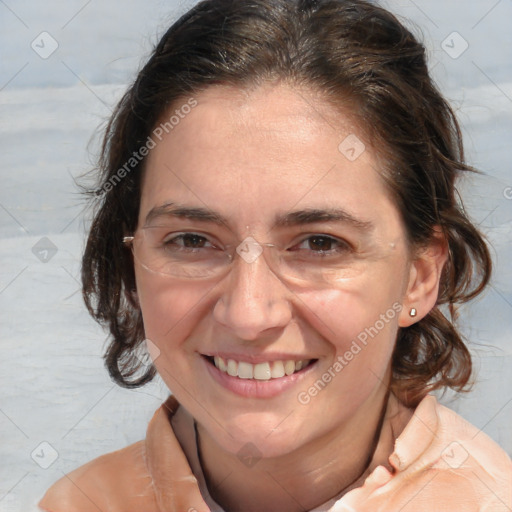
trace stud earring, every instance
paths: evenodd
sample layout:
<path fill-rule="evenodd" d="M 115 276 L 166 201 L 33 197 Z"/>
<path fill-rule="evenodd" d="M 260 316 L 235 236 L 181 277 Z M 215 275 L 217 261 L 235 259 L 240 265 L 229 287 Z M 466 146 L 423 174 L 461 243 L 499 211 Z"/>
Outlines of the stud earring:
<path fill-rule="evenodd" d="M 415 317 L 417 316 L 417 312 L 416 308 L 411 308 L 409 313 L 411 317 Z"/>

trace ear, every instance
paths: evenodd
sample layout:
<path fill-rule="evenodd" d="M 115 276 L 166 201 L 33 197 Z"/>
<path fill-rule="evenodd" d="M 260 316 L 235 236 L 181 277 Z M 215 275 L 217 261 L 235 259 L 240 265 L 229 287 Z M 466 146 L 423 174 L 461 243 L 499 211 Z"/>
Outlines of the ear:
<path fill-rule="evenodd" d="M 407 327 L 420 320 L 427 315 L 437 302 L 440 280 L 443 268 L 447 260 L 448 254 L 448 243 L 440 228 L 436 226 L 432 239 L 428 245 L 417 250 L 410 264 L 408 284 L 402 301 L 403 307 L 399 317 L 399 327 Z M 412 317 L 410 313 L 413 308 L 416 310 L 416 315 Z"/>

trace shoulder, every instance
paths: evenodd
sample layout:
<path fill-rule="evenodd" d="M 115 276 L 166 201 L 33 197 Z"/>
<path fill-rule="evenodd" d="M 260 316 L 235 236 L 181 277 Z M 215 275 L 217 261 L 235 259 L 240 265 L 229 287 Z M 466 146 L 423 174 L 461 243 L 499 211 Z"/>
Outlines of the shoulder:
<path fill-rule="evenodd" d="M 512 510 L 512 462 L 506 453 L 491 439 L 479 429 L 448 408 L 439 404 L 434 396 L 427 396 L 418 405 L 407 424 L 395 442 L 395 448 L 389 459 L 389 470 L 381 466 L 377 467 L 361 487 L 350 492 L 339 502 L 340 506 L 357 506 L 358 512 L 379 510 L 409 512 L 430 512 L 434 510 L 455 510 L 459 512 L 503 512 Z"/>
<path fill-rule="evenodd" d="M 445 475 L 457 474 L 459 483 L 463 478 L 472 483 L 469 493 L 479 499 L 482 504 L 487 503 L 490 511 L 512 510 L 512 461 L 505 451 L 483 431 L 470 423 L 450 409 L 436 403 L 436 408 L 440 421 L 440 426 L 438 436 L 440 440 L 439 449 L 442 448 L 441 455 L 434 465 L 436 469 L 443 470 Z"/>
<path fill-rule="evenodd" d="M 154 494 L 152 490 L 151 479 L 145 464 L 145 442 L 141 441 L 119 450 L 99 457 L 65 475 L 50 488 L 40 502 L 38 507 L 50 512 L 96 512 L 100 510 L 108 510 L 112 512 L 125 512 L 129 509 L 151 511 L 155 509 Z"/>
<path fill-rule="evenodd" d="M 422 417 L 433 416 L 437 417 L 437 424 L 435 429 L 432 433 L 432 445 L 421 455 L 427 460 L 434 463 L 436 467 L 452 470 L 462 468 L 472 468 L 476 474 L 486 473 L 499 481 L 503 476 L 509 477 L 506 481 L 508 487 L 512 486 L 512 461 L 503 449 L 485 433 L 452 410 L 438 403 L 435 397 L 427 396 L 419 405 L 414 415 L 421 421 Z"/>
<path fill-rule="evenodd" d="M 48 512 L 97 512 L 101 510 L 112 512 L 130 512 L 134 511 L 155 512 L 160 510 L 159 505 L 166 504 L 166 494 L 169 490 L 169 477 L 187 468 L 186 460 L 174 435 L 170 420 L 179 408 L 179 404 L 172 395 L 157 410 L 149 423 L 145 439 L 119 450 L 101 456 L 65 475 L 50 488 L 39 503 L 39 507 Z M 163 490 L 158 491 L 155 485 L 155 476 L 164 480 Z M 177 486 L 172 490 L 177 492 Z"/>
<path fill-rule="evenodd" d="M 397 467 L 407 482 L 414 480 L 417 487 L 426 486 L 418 500 L 427 502 L 435 499 L 444 504 L 453 502 L 453 506 L 461 508 L 463 504 L 467 504 L 467 510 L 472 510 L 477 503 L 481 510 L 509 510 L 512 505 L 512 462 L 503 449 L 481 430 L 471 424 L 452 410 L 438 403 L 434 396 L 427 396 L 417 407 L 408 425 L 396 442 L 395 447 Z"/>

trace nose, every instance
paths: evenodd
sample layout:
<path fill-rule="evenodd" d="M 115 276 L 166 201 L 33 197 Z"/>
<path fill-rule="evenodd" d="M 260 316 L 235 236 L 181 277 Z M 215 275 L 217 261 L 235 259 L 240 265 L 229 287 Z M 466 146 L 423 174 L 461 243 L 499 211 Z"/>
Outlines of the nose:
<path fill-rule="evenodd" d="M 267 335 L 273 334 L 284 327 L 290 322 L 292 315 L 291 292 L 286 286 L 272 271 L 267 262 L 265 255 L 263 253 L 253 261 L 247 261 L 241 257 L 235 258 L 231 271 L 226 277 L 221 289 L 221 293 L 214 307 L 214 319 L 231 331 L 237 337 L 244 340 L 252 341 Z"/>

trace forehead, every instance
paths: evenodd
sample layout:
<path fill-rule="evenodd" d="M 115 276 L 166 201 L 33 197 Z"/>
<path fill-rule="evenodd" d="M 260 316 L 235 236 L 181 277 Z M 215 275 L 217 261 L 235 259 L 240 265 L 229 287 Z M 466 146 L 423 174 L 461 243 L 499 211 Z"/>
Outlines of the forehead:
<path fill-rule="evenodd" d="M 141 216 L 157 205 L 172 201 L 203 206 L 219 212 L 228 217 L 234 216 L 242 222 L 262 221 L 266 216 L 274 216 L 276 212 L 289 210 L 295 206 L 331 208 L 342 206 L 349 211 L 360 210 L 362 201 L 366 204 L 367 214 L 371 214 L 372 206 L 387 198 L 387 192 L 379 173 L 379 163 L 367 140 L 348 109 L 344 112 L 329 105 L 311 91 L 282 84 L 261 86 L 250 91 L 221 86 L 210 87 L 195 97 L 196 106 L 183 110 L 170 129 L 164 132 L 147 158 L 141 198 Z M 185 98 L 181 104 L 178 100 L 162 119 L 163 123 L 190 99 Z"/>

